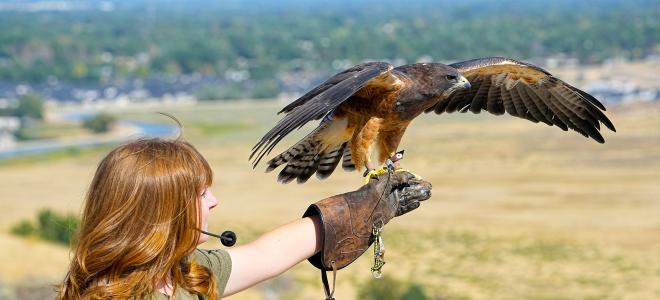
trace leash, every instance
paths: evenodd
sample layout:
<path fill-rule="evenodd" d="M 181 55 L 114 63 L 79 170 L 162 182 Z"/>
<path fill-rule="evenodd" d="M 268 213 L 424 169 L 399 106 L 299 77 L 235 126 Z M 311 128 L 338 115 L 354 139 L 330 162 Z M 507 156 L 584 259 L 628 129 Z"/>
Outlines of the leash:
<path fill-rule="evenodd" d="M 382 269 L 385 263 L 384 254 L 385 256 L 385 245 L 382 236 L 382 232 L 384 228 L 384 224 L 381 222 L 372 224 L 372 235 L 374 238 L 374 262 L 371 268 L 372 276 L 376 279 L 382 278 Z M 321 278 L 324 289 L 325 296 L 325 300 L 335 300 L 334 295 L 336 284 L 336 277 L 337 271 L 335 261 L 331 262 L 333 277 L 331 290 L 328 280 L 327 271 L 321 269 Z M 380 202 L 385 194 L 385 193 L 391 186 L 389 187 L 391 176 L 395 171 L 396 166 L 395 163 L 403 158 L 404 150 L 398 152 L 386 161 L 383 168 L 388 174 L 386 185 L 387 188 L 383 190 L 377 202 L 376 207 Z M 399 194 L 397 190 L 393 190 L 398 203 L 399 199 Z"/>
<path fill-rule="evenodd" d="M 382 269 L 385 263 L 384 254 L 385 256 L 385 245 L 382 236 L 382 232 L 384 228 L 384 224 L 380 223 L 374 223 L 372 226 L 372 234 L 374 238 L 374 262 L 371 269 L 372 275 L 375 279 L 380 279 L 382 276 Z M 386 186 L 388 185 L 392 174 L 395 172 L 396 167 L 395 163 L 403 158 L 403 150 L 396 153 L 390 158 L 385 163 L 384 169 L 386 170 L 388 174 Z M 395 188 L 394 194 L 398 203 L 400 201 L 398 192 Z M 381 201 L 385 191 L 384 189 L 377 203 Z"/>
<path fill-rule="evenodd" d="M 333 279 L 332 290 L 330 290 L 328 282 L 327 274 L 325 270 L 321 270 L 321 277 L 324 288 L 324 291 L 326 296 L 325 300 L 336 300 L 333 296 L 335 290 L 336 278 L 337 269 L 336 268 L 335 261 L 332 261 L 331 263 L 333 274 Z"/>
<path fill-rule="evenodd" d="M 373 265 L 371 269 L 372 275 L 375 279 L 380 279 L 382 276 L 382 268 L 386 262 L 384 261 L 385 248 L 383 240 L 381 234 L 383 227 L 383 225 L 377 226 L 375 223 L 372 228 L 372 234 L 375 239 L 373 250 L 374 248 L 374 261 Z"/>

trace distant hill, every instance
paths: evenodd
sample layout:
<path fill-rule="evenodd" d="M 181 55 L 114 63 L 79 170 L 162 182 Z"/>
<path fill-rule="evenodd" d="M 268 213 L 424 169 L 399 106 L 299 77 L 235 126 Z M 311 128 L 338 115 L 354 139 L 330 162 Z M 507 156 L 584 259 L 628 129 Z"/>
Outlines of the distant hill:
<path fill-rule="evenodd" d="M 562 55 L 588 63 L 598 62 L 611 57 L 642 58 L 657 51 L 660 40 L 660 1 L 544 1 L 478 0 L 456 1 L 347 1 L 266 1 L 200 1 L 150 1 L 135 1 L 4 1 L 0 3 L 0 80 L 35 83 L 56 81 L 100 83 L 115 82 L 127 78 L 150 78 L 157 75 L 197 74 L 225 79 L 231 82 L 251 82 L 252 86 L 263 88 L 262 95 L 269 95 L 288 74 L 304 77 L 312 71 L 328 73 L 363 60 L 389 60 L 399 64 L 422 60 L 448 61 L 496 55 L 524 58 L 533 58 Z"/>

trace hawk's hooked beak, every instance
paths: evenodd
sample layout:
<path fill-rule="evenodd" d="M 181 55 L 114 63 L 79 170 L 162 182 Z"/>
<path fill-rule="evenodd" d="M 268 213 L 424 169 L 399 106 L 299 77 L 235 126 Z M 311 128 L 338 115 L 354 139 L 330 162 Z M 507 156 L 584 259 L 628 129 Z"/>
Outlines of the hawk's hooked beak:
<path fill-rule="evenodd" d="M 443 98 L 445 98 L 449 96 L 453 93 L 460 90 L 470 89 L 471 88 L 471 84 L 470 83 L 465 77 L 461 75 L 455 83 L 449 88 L 443 92 L 442 97 Z"/>
<path fill-rule="evenodd" d="M 463 76 L 461 76 L 458 81 L 455 85 L 461 88 L 466 89 L 471 89 L 471 85 L 469 81 Z"/>

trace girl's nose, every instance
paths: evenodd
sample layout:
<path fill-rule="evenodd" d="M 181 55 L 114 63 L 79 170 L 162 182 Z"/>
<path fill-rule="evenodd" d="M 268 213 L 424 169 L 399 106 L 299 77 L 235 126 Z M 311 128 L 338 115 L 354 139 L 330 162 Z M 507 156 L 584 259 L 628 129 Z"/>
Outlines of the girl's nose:
<path fill-rule="evenodd" d="M 211 191 L 207 191 L 207 195 L 209 202 L 209 208 L 211 209 L 218 205 L 219 201 L 218 200 L 213 194 Z"/>

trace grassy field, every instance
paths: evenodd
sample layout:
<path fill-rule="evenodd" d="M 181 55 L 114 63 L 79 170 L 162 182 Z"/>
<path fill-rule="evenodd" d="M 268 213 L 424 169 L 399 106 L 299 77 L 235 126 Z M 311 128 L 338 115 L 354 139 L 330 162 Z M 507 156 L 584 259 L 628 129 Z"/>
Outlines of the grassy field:
<path fill-rule="evenodd" d="M 75 136 L 73 137 L 88 134 L 88 130 L 80 126 L 75 124 L 70 124 L 64 123 L 62 124 L 57 124 L 53 125 L 49 124 L 45 125 L 40 124 L 24 128 L 20 132 L 19 137 L 24 140 L 45 139 L 49 139 L 68 136 L 68 137 Z"/>
<path fill-rule="evenodd" d="M 610 109 L 608 113 L 617 128 L 618 133 L 604 132 L 606 143 L 601 145 L 578 134 L 510 117 L 464 114 L 422 116 L 411 126 L 400 148 L 407 150 L 403 165 L 434 183 L 433 197 L 417 210 L 388 224 L 384 233 L 387 246 L 385 274 L 398 281 L 420 283 L 432 299 L 660 299 L 660 154 L 660 108 L 654 106 Z M 314 179 L 304 185 L 276 183 L 276 174 L 264 174 L 262 165 L 253 171 L 247 160 L 251 145 L 278 119 L 275 113 L 282 103 L 249 104 L 239 102 L 164 109 L 181 119 L 185 126 L 184 136 L 196 145 L 209 160 L 216 174 L 213 190 L 222 203 L 212 214 L 211 227 L 217 231 L 232 229 L 239 234 L 239 243 L 248 242 L 269 229 L 299 217 L 312 201 L 359 187 L 362 179 L 359 174 L 339 171 L 324 182 Z M 12 236 L 8 232 L 12 224 L 35 215 L 38 209 L 48 207 L 62 212 L 77 211 L 98 162 L 108 148 L 43 155 L 37 159 L 20 159 L 0 164 L 0 286 L 0 298 L 15 285 L 54 283 L 61 278 L 69 260 L 68 249 L 35 240 L 27 240 Z M 233 297 L 237 299 L 319 299 L 322 294 L 317 270 L 304 262 L 276 279 Z M 358 288 L 372 280 L 369 269 L 371 258 L 367 253 L 347 270 L 338 272 L 337 299 L 355 299 Z M 122 117 L 167 121 L 149 109 L 121 112 Z M 281 150 L 303 134 L 297 133 L 275 150 Z M 203 247 L 215 247 L 219 244 L 209 243 Z"/>

